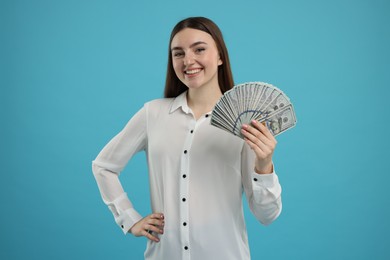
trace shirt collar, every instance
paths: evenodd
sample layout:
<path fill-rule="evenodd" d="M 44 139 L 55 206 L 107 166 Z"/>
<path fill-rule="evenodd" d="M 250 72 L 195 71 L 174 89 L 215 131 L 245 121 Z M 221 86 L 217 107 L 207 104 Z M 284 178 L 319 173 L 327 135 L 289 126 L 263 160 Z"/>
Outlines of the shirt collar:
<path fill-rule="evenodd" d="M 190 110 L 187 104 L 187 99 L 186 97 L 187 91 L 184 91 L 184 92 L 175 98 L 172 103 L 171 110 L 170 108 L 170 113 L 172 113 L 176 110 L 181 107 L 183 111 L 184 112 L 188 114 L 190 111 Z"/>

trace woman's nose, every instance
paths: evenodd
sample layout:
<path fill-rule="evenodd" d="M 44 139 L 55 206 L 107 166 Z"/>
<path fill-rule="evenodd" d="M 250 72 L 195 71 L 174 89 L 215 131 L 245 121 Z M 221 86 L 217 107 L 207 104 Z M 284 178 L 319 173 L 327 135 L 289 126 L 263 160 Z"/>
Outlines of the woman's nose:
<path fill-rule="evenodd" d="M 184 65 L 187 66 L 193 64 L 195 61 L 194 57 L 192 56 L 194 55 L 188 54 L 190 55 L 186 55 L 184 59 Z"/>

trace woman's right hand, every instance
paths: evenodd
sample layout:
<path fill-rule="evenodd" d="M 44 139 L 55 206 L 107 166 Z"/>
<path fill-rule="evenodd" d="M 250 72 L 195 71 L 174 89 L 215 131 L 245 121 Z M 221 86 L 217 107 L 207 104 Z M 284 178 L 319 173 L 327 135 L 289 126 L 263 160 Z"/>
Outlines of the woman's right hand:
<path fill-rule="evenodd" d="M 155 235 L 158 234 L 163 234 L 165 221 L 164 220 L 164 215 L 161 213 L 152 213 L 139 221 L 130 228 L 129 232 L 138 237 L 143 236 L 144 236 L 151 240 L 155 242 L 159 242 L 159 238 Z"/>

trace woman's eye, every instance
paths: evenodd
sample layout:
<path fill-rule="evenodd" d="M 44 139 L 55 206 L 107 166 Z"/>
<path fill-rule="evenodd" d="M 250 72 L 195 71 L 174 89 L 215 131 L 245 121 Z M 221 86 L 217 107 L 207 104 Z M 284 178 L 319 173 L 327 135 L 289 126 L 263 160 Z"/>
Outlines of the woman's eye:
<path fill-rule="evenodd" d="M 205 48 L 197 48 L 196 51 L 196 53 L 200 53 L 206 50 L 205 49 Z"/>
<path fill-rule="evenodd" d="M 175 57 L 179 57 L 183 56 L 183 53 L 181 52 L 177 52 L 173 53 L 174 58 Z"/>

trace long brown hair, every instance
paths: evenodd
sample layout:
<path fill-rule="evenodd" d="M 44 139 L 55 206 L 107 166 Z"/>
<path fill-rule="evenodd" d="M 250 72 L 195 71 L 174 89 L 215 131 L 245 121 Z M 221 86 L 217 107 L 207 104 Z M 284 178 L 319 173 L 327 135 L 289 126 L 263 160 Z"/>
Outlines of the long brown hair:
<path fill-rule="evenodd" d="M 222 93 L 224 93 L 228 90 L 232 88 L 234 84 L 228 53 L 221 31 L 215 23 L 209 19 L 204 17 L 190 17 L 183 20 L 176 24 L 171 33 L 168 49 L 168 58 L 167 73 L 164 93 L 164 97 L 168 98 L 172 97 L 176 97 L 188 89 L 186 85 L 181 82 L 176 75 L 173 68 L 171 49 L 171 44 L 172 40 L 177 33 L 186 28 L 197 29 L 205 32 L 211 35 L 216 44 L 222 63 L 218 68 L 218 82 Z"/>

